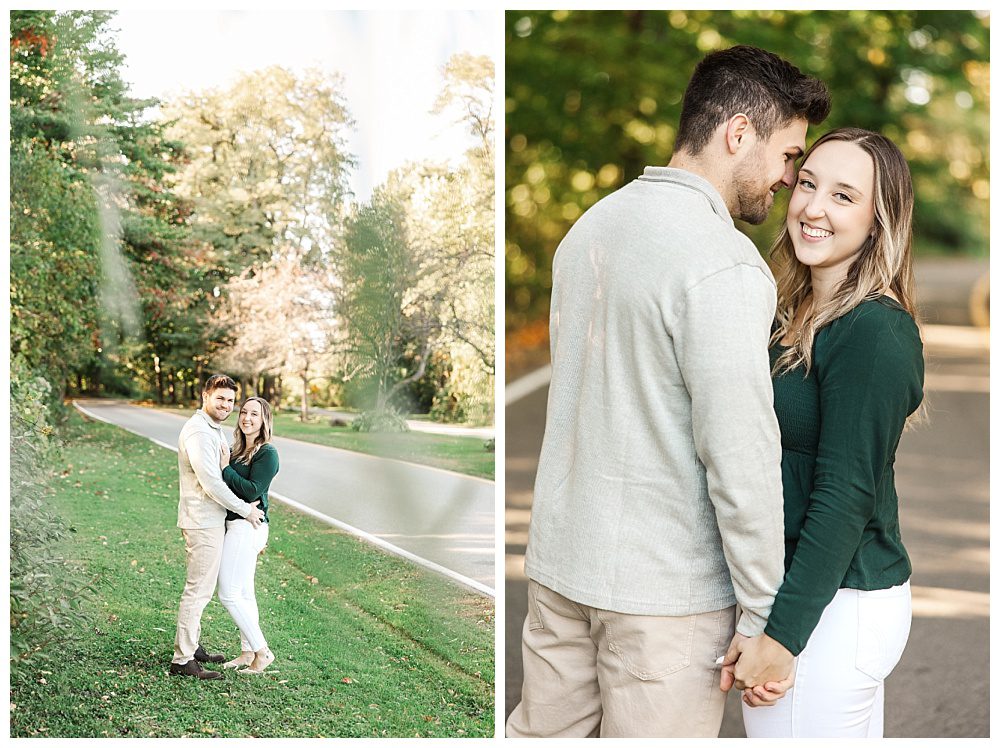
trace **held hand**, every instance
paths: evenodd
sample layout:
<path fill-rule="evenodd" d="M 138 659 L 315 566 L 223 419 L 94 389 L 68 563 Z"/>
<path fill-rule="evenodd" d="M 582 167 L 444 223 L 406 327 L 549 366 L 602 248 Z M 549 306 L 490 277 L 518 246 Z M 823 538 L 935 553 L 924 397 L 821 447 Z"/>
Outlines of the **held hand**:
<path fill-rule="evenodd" d="M 250 513 L 244 518 L 255 528 L 259 527 L 263 519 L 264 515 L 263 511 L 259 509 L 258 504 L 259 506 L 260 500 L 252 503 Z"/>
<path fill-rule="evenodd" d="M 230 447 L 224 440 L 220 449 L 220 470 L 224 470 L 229 464 L 230 460 Z"/>
<path fill-rule="evenodd" d="M 785 680 L 778 682 L 769 682 L 761 686 L 746 689 L 743 693 L 743 700 L 749 707 L 767 707 L 774 706 L 794 684 L 795 675 L 793 667 L 792 674 Z"/>
<path fill-rule="evenodd" d="M 794 664 L 794 656 L 780 643 L 765 634 L 731 645 L 730 654 L 735 647 L 741 652 L 734 669 L 735 687 L 740 690 L 761 686 L 766 683 L 784 681 L 790 677 Z"/>
<path fill-rule="evenodd" d="M 720 689 L 724 692 L 728 692 L 733 687 L 735 680 L 734 670 L 736 661 L 739 659 L 740 653 L 738 646 L 750 638 L 739 633 L 736 633 L 723 660 L 720 681 Z"/>

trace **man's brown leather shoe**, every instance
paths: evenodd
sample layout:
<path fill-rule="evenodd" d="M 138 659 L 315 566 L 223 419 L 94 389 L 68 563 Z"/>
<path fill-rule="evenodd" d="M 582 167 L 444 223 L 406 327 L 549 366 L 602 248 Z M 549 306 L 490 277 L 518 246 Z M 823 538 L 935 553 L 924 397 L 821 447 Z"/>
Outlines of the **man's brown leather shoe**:
<path fill-rule="evenodd" d="M 193 655 L 196 661 L 203 663 L 221 663 L 225 661 L 225 656 L 221 654 L 208 654 L 200 644 Z"/>
<path fill-rule="evenodd" d="M 195 677 L 202 680 L 218 679 L 223 677 L 222 673 L 217 671 L 206 670 L 194 659 L 193 659 L 182 665 L 171 663 L 169 670 L 169 674 L 174 675 L 182 675 Z"/>

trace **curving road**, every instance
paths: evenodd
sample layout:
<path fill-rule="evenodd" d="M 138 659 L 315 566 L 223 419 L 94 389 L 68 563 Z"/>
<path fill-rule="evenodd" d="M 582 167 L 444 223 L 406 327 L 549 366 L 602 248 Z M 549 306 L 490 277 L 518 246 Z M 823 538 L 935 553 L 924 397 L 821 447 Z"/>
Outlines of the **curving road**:
<path fill-rule="evenodd" d="M 272 496 L 432 570 L 441 573 L 478 592 L 495 597 L 494 506 L 494 482 L 437 469 L 284 438 L 275 438 L 282 466 L 272 485 Z M 79 410 L 99 420 L 111 423 L 176 451 L 177 440 L 186 417 L 112 400 L 82 399 L 75 401 Z"/>

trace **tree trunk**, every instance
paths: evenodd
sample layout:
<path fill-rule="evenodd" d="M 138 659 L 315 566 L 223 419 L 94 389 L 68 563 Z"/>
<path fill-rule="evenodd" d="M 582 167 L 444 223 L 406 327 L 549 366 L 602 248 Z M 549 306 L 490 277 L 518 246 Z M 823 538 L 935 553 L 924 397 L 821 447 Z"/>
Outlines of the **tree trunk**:
<path fill-rule="evenodd" d="M 276 402 L 276 384 L 278 377 L 274 375 L 264 375 L 260 392 L 260 396 L 267 400 L 273 406 Z"/>
<path fill-rule="evenodd" d="M 173 406 L 177 404 L 177 395 L 175 383 L 175 379 L 174 372 L 171 370 L 168 374 L 168 386 L 170 397 L 170 402 Z"/>
<path fill-rule="evenodd" d="M 159 363 L 159 357 L 154 354 L 154 366 L 156 385 L 157 403 L 163 404 L 164 398 L 163 378 L 161 369 Z"/>
<path fill-rule="evenodd" d="M 300 375 L 302 382 L 302 397 L 300 419 L 303 422 L 307 422 L 309 415 L 309 400 L 308 383 L 309 381 L 307 372 L 303 371 Z"/>

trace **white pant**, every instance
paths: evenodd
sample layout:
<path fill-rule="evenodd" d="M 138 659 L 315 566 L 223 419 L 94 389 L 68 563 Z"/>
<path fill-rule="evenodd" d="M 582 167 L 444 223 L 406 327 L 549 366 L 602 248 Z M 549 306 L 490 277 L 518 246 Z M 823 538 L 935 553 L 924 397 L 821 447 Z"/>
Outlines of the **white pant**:
<path fill-rule="evenodd" d="M 748 737 L 841 737 L 882 738 L 883 729 L 884 681 L 900 659 L 908 638 L 911 621 L 911 596 L 909 582 L 889 589 L 872 591 L 840 589 L 824 611 L 805 648 L 797 657 L 795 685 L 775 706 L 751 708 L 742 703 L 744 722 Z"/>
<path fill-rule="evenodd" d="M 241 632 L 241 650 L 257 652 L 267 646 L 259 624 L 259 615 L 254 588 L 254 579 L 258 553 L 265 547 L 268 537 L 268 523 L 262 523 L 256 529 L 245 519 L 227 521 L 218 581 L 219 600 L 228 611 Z"/>

